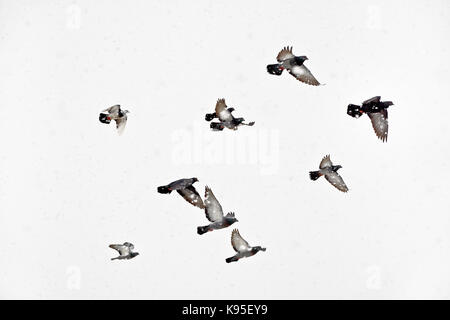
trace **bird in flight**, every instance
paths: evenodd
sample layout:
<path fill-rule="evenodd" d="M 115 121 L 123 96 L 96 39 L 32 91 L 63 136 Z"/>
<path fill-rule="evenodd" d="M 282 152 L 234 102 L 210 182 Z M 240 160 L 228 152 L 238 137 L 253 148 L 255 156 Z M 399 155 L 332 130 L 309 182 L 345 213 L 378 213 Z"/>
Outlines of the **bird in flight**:
<path fill-rule="evenodd" d="M 127 121 L 127 116 L 128 110 L 122 110 L 120 106 L 121 105 L 114 105 L 104 110 L 100 113 L 99 118 L 100 122 L 107 124 L 108 124 L 112 121 L 110 120 L 115 120 L 118 133 L 120 135 L 122 134 L 125 128 Z"/>
<path fill-rule="evenodd" d="M 159 193 L 166 194 L 170 194 L 175 189 L 186 201 L 199 208 L 204 209 L 205 207 L 201 198 L 201 197 L 193 185 L 193 184 L 199 180 L 196 178 L 190 178 L 188 179 L 180 179 L 173 182 L 167 185 L 158 187 L 157 190 Z"/>
<path fill-rule="evenodd" d="M 347 192 L 348 188 L 342 178 L 337 172 L 343 166 L 337 165 L 333 165 L 329 155 L 327 155 L 321 160 L 319 167 L 320 170 L 316 171 L 310 171 L 310 179 L 314 181 L 318 179 L 321 175 L 325 176 L 326 180 L 335 187 L 339 190 L 343 192 Z"/>
<path fill-rule="evenodd" d="M 249 257 L 254 255 L 260 251 L 266 251 L 266 248 L 264 248 L 260 246 L 250 246 L 247 241 L 243 239 L 238 230 L 239 229 L 234 229 L 232 232 L 231 238 L 231 242 L 233 249 L 237 252 L 236 255 L 226 259 L 227 264 L 228 263 L 237 261 L 242 258 Z"/>
<path fill-rule="evenodd" d="M 218 99 L 217 104 L 216 102 L 215 113 L 205 114 L 205 120 L 210 121 L 216 118 L 218 118 L 220 122 L 211 122 L 210 127 L 212 129 L 215 131 L 222 131 L 225 127 L 232 130 L 237 130 L 239 126 L 244 125 L 249 126 L 253 126 L 256 122 L 245 123 L 245 118 L 235 118 L 231 113 L 236 109 L 232 108 L 228 108 L 225 102 L 225 99 Z"/>
<path fill-rule="evenodd" d="M 126 260 L 131 259 L 135 257 L 140 253 L 136 252 L 131 251 L 134 249 L 134 245 L 128 242 L 126 242 L 122 244 L 113 244 L 109 245 L 109 247 L 118 251 L 120 255 L 118 257 L 112 258 L 110 259 L 113 260 Z"/>
<path fill-rule="evenodd" d="M 320 84 L 310 71 L 304 64 L 304 62 L 309 59 L 305 56 L 295 56 L 292 52 L 292 47 L 285 47 L 278 53 L 277 58 L 278 63 L 276 64 L 267 65 L 267 69 L 268 73 L 279 76 L 286 69 L 293 76 L 298 80 L 309 85 L 318 86 Z"/>
<path fill-rule="evenodd" d="M 203 226 L 199 226 L 197 229 L 197 233 L 200 235 L 210 231 L 221 229 L 225 228 L 238 221 L 235 217 L 235 213 L 231 212 L 224 216 L 222 208 L 212 191 L 207 185 L 205 188 L 205 196 L 204 201 L 206 218 L 211 222 L 209 225 Z"/>
<path fill-rule="evenodd" d="M 347 114 L 355 118 L 358 118 L 365 113 L 370 119 L 375 133 L 378 138 L 384 142 L 388 141 L 387 140 L 388 134 L 388 113 L 387 108 L 392 105 L 393 105 L 393 101 L 380 101 L 381 97 L 380 96 L 376 96 L 363 102 L 361 106 L 349 104 L 347 110 Z"/>

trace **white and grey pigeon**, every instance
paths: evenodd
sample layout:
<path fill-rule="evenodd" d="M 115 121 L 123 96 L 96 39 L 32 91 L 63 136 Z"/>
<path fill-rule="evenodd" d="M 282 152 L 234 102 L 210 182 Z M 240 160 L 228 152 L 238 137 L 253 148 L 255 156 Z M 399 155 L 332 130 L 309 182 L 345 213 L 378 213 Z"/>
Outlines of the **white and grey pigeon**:
<path fill-rule="evenodd" d="M 199 226 L 197 229 L 197 233 L 200 235 L 211 231 L 225 228 L 229 226 L 238 221 L 235 217 L 235 213 L 231 212 L 224 216 L 222 208 L 212 191 L 207 185 L 205 188 L 205 196 L 204 201 L 206 218 L 211 222 L 209 225 L 203 226 Z"/>
<path fill-rule="evenodd" d="M 140 254 L 137 252 L 133 252 L 134 246 L 132 243 L 126 242 L 122 244 L 113 244 L 109 245 L 109 247 L 118 251 L 120 255 L 118 257 L 112 258 L 110 259 L 113 260 L 126 260 L 131 259 L 135 257 Z"/>
<path fill-rule="evenodd" d="M 221 98 L 223 99 L 218 99 L 215 108 L 215 113 L 205 114 L 205 120 L 210 121 L 214 119 L 214 118 L 218 118 L 220 122 L 211 122 L 210 127 L 212 129 L 215 131 L 222 131 L 225 127 L 232 130 L 237 130 L 239 126 L 245 125 L 248 126 L 254 126 L 255 122 L 244 123 L 245 119 L 241 117 L 242 118 L 235 118 L 232 114 L 235 108 L 229 108 L 226 104 L 225 99 Z"/>
<path fill-rule="evenodd" d="M 310 71 L 304 64 L 304 62 L 309 59 L 305 56 L 295 56 L 292 52 L 292 47 L 285 47 L 278 53 L 277 58 L 278 63 L 276 64 L 267 65 L 267 69 L 268 73 L 280 76 L 285 68 L 293 76 L 298 80 L 309 85 L 318 86 L 320 84 Z"/>
<path fill-rule="evenodd" d="M 99 118 L 100 122 L 107 124 L 108 124 L 112 121 L 110 120 L 115 120 L 118 133 L 120 135 L 122 134 L 125 128 L 127 121 L 127 116 L 128 110 L 122 110 L 120 106 L 121 105 L 115 105 L 106 109 L 101 112 Z"/>
<path fill-rule="evenodd" d="M 201 198 L 201 197 L 193 185 L 193 184 L 199 180 L 196 178 L 189 178 L 187 179 L 180 179 L 170 183 L 170 184 L 163 186 L 159 186 L 157 189 L 158 192 L 162 194 L 169 194 L 175 190 L 188 202 L 197 207 L 203 210 L 205 207 Z"/>
<path fill-rule="evenodd" d="M 266 251 L 266 248 L 264 248 L 260 246 L 250 246 L 247 241 L 243 239 L 238 230 L 239 229 L 234 229 L 232 232 L 231 239 L 231 243 L 233 248 L 237 253 L 237 254 L 231 257 L 226 259 L 227 264 L 228 263 L 237 261 L 242 258 L 249 257 L 254 255 L 260 251 Z"/>
<path fill-rule="evenodd" d="M 343 192 L 347 192 L 348 188 L 342 178 L 337 172 L 342 166 L 338 165 L 334 166 L 330 159 L 330 155 L 326 155 L 321 161 L 319 167 L 320 170 L 316 171 L 310 171 L 310 179 L 314 181 L 318 179 L 321 175 L 325 176 L 326 180 L 335 187 L 339 190 Z"/>

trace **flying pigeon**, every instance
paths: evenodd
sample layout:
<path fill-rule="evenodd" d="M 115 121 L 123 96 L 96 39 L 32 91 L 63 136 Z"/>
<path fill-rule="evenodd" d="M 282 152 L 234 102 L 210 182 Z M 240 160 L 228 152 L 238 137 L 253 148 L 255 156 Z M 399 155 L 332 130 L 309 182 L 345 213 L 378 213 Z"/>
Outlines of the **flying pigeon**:
<path fill-rule="evenodd" d="M 122 260 L 127 259 L 125 260 L 131 259 L 135 257 L 140 253 L 136 252 L 131 251 L 134 249 L 134 245 L 128 242 L 126 242 L 122 244 L 113 244 L 109 245 L 109 247 L 118 251 L 120 255 L 120 256 L 113 258 L 110 259 L 113 260 Z"/>
<path fill-rule="evenodd" d="M 206 208 L 205 207 L 201 198 L 201 197 L 192 184 L 199 180 L 196 178 L 190 178 L 188 179 L 181 179 L 173 182 L 165 186 L 161 186 L 157 188 L 157 192 L 164 194 L 170 194 L 174 189 L 187 201 L 193 205 L 202 209 Z"/>
<path fill-rule="evenodd" d="M 221 122 L 211 122 L 210 127 L 212 129 L 215 131 L 222 131 L 226 127 L 233 130 L 237 130 L 240 125 L 253 126 L 256 122 L 244 123 L 245 119 L 243 118 L 235 118 L 232 114 L 235 108 L 228 108 L 225 102 L 225 99 L 218 99 L 217 104 L 216 102 L 215 113 L 205 114 L 205 120 L 210 121 L 217 117 Z"/>
<path fill-rule="evenodd" d="M 224 216 L 222 208 L 220 204 L 214 195 L 211 189 L 207 185 L 205 188 L 205 199 L 204 197 L 205 212 L 207 219 L 212 223 L 206 226 L 199 226 L 197 229 L 197 233 L 200 235 L 210 231 L 225 228 L 238 221 L 235 217 L 235 213 L 231 212 Z"/>
<path fill-rule="evenodd" d="M 312 74 L 308 68 L 304 64 L 304 62 L 309 59 L 305 56 L 295 56 L 292 52 L 292 47 L 284 47 L 278 54 L 276 59 L 279 63 L 275 64 L 267 65 L 267 69 L 268 73 L 280 76 L 285 68 L 288 72 L 298 80 L 305 83 L 309 85 L 318 86 L 320 84 Z"/>
<path fill-rule="evenodd" d="M 112 121 L 110 120 L 115 120 L 116 124 L 116 127 L 118 131 L 118 132 L 120 136 L 123 132 L 127 122 L 127 116 L 126 114 L 130 112 L 127 110 L 122 110 L 120 106 L 121 105 L 115 105 L 113 106 L 108 108 L 104 110 L 100 113 L 99 118 L 100 122 L 107 124 L 108 124 Z"/>
<path fill-rule="evenodd" d="M 380 96 L 376 96 L 363 102 L 361 106 L 349 104 L 347 110 L 347 114 L 353 117 L 358 118 L 365 113 L 367 114 L 370 119 L 372 123 L 373 128 L 378 138 L 385 142 L 387 141 L 388 133 L 388 115 L 387 108 L 392 105 L 393 105 L 393 101 L 380 101 L 381 97 Z"/>
<path fill-rule="evenodd" d="M 261 246 L 255 246 L 253 247 L 249 245 L 247 241 L 242 238 L 237 228 L 232 231 L 231 240 L 231 242 L 233 249 L 238 253 L 232 257 L 226 259 L 227 264 L 228 263 L 232 262 L 237 261 L 242 258 L 249 257 L 255 255 L 257 252 L 262 251 L 266 251 L 266 248 L 262 248 Z"/>
<path fill-rule="evenodd" d="M 317 180 L 320 176 L 324 175 L 328 182 L 330 183 L 339 190 L 343 192 L 347 192 L 348 188 L 342 178 L 337 172 L 343 166 L 337 165 L 336 166 L 331 162 L 329 154 L 322 159 L 319 167 L 320 171 L 310 171 L 310 177 L 313 181 Z"/>

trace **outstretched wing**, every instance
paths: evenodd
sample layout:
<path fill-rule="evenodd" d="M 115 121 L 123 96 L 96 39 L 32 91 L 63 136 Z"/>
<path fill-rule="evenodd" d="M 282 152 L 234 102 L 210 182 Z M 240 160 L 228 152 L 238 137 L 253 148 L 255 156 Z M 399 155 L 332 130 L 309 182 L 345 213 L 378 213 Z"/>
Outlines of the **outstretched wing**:
<path fill-rule="evenodd" d="M 384 142 L 387 141 L 388 131 L 388 113 L 386 109 L 384 109 L 379 112 L 375 113 L 367 113 L 371 121 L 374 130 L 376 135 L 380 139 Z"/>
<path fill-rule="evenodd" d="M 320 85 L 320 84 L 310 71 L 306 66 L 302 65 L 300 66 L 296 65 L 289 70 L 290 74 L 296 78 L 298 80 L 309 85 L 317 86 Z"/>
<path fill-rule="evenodd" d="M 120 136 L 123 132 L 125 128 L 127 121 L 127 117 L 125 114 L 123 117 L 115 119 L 116 123 L 116 127 L 118 131 L 118 132 Z"/>
<path fill-rule="evenodd" d="M 232 231 L 231 242 L 232 246 L 235 251 L 238 252 L 242 252 L 247 251 L 251 248 L 250 247 L 246 240 L 243 239 L 240 234 L 237 228 Z"/>
<path fill-rule="evenodd" d="M 373 97 L 367 100 L 362 103 L 363 105 L 367 104 L 376 103 L 380 102 L 381 96 L 376 96 L 374 97 Z"/>
<path fill-rule="evenodd" d="M 326 155 L 321 161 L 320 165 L 319 166 L 320 169 L 331 168 L 333 164 L 332 163 L 330 157 L 330 155 Z"/>
<path fill-rule="evenodd" d="M 176 191 L 187 201 L 193 205 L 199 208 L 203 209 L 205 208 L 202 200 L 200 195 L 199 194 L 196 190 L 194 186 L 191 185 L 187 187 Z"/>
<path fill-rule="evenodd" d="M 218 99 L 215 109 L 216 114 L 219 119 L 224 122 L 232 121 L 232 116 L 230 111 L 229 111 L 225 102 L 225 99 Z"/>
<path fill-rule="evenodd" d="M 102 111 L 103 112 L 115 113 L 119 112 L 120 108 L 120 105 L 116 105 L 112 106 Z"/>
<path fill-rule="evenodd" d="M 345 183 L 342 178 L 337 172 L 331 171 L 329 173 L 325 174 L 325 177 L 330 184 L 331 184 L 339 190 L 343 192 L 347 192 L 349 190 L 348 189 Z"/>
<path fill-rule="evenodd" d="M 118 251 L 121 256 L 125 256 L 129 254 L 130 254 L 130 248 L 127 246 L 120 244 L 110 244 L 109 247 Z"/>
<path fill-rule="evenodd" d="M 205 186 L 205 198 L 204 203 L 205 207 L 205 211 L 207 219 L 212 222 L 221 221 L 223 218 L 223 211 L 221 206 L 212 191 L 208 186 Z"/>
<path fill-rule="evenodd" d="M 277 59 L 278 62 L 282 62 L 282 61 L 290 59 L 295 57 L 292 52 L 292 47 L 287 46 L 289 47 L 284 47 L 278 54 L 276 59 Z"/>

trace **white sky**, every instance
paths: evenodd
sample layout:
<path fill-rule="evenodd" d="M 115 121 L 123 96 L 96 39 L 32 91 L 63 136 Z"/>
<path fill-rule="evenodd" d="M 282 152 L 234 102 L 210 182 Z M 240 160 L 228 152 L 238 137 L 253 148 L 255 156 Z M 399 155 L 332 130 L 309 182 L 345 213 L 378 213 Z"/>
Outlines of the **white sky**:
<path fill-rule="evenodd" d="M 450 1 L 197 1 L 4 1 L 0 1 L 0 224 L 0 298 L 134 298 L 161 299 L 436 298 L 450 298 L 450 278 L 449 141 Z M 203 194 L 205 184 L 210 186 L 226 212 L 234 211 L 239 222 L 234 225 L 251 244 L 267 247 L 267 251 L 230 265 L 223 261 L 234 254 L 230 241 L 231 228 L 198 236 L 195 227 L 208 223 L 203 213 L 176 195 L 158 195 L 155 187 L 183 177 L 198 177 L 197 189 Z M 389 108 L 389 137 L 386 145 L 377 139 L 367 116 L 357 120 L 345 114 L 348 103 L 358 103 L 377 94 L 396 104 Z M 292 44 L 295 54 L 308 56 L 307 66 L 325 86 L 313 87 L 302 84 L 285 73 L 280 78 L 266 73 L 266 65 L 274 62 L 279 49 Z M 253 128 L 243 127 L 237 131 L 211 132 L 203 118 L 223 96 L 236 114 L 256 123 Z M 310 182 L 307 171 L 316 169 L 322 157 L 329 153 L 334 162 L 343 166 L 340 172 L 350 189 L 348 194 L 339 193 L 323 179 Z M 98 112 L 116 103 L 131 111 L 125 133 L 118 137 L 113 126 L 98 123 Z M 116 254 L 107 244 L 131 241 L 141 255 L 129 261 L 110 261 Z"/>

